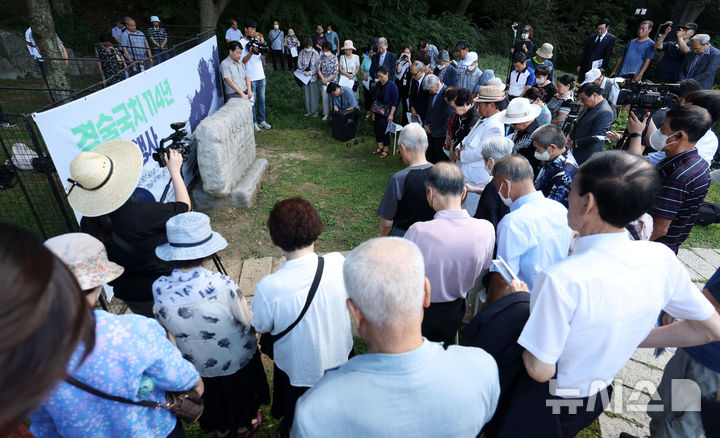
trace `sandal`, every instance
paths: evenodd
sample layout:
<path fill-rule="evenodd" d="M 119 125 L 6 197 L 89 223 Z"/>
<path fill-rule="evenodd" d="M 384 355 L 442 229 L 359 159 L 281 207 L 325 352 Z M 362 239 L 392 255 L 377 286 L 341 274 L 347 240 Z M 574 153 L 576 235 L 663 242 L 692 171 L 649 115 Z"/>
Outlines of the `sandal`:
<path fill-rule="evenodd" d="M 255 433 L 263 422 L 264 418 L 262 411 L 258 410 L 258 412 L 255 421 L 252 426 L 252 429 L 237 433 L 236 438 L 248 438 Z"/>
<path fill-rule="evenodd" d="M 385 148 L 379 147 L 373 152 L 372 153 L 373 155 L 377 155 L 382 153 L 384 149 Z"/>
<path fill-rule="evenodd" d="M 382 152 L 379 156 L 380 159 L 383 159 L 389 156 L 389 150 L 388 152 L 387 148 L 384 148 Z"/>

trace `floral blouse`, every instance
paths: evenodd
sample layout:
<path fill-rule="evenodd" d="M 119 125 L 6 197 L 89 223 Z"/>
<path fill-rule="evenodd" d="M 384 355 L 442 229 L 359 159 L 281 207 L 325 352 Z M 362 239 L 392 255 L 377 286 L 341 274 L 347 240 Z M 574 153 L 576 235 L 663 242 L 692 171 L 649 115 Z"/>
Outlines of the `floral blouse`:
<path fill-rule="evenodd" d="M 165 401 L 165 391 L 186 391 L 196 384 L 199 376 L 192 364 L 182 358 L 180 351 L 167 339 L 165 331 L 157 321 L 138 315 L 116 315 L 100 310 L 95 310 L 96 330 L 96 344 L 91 354 L 77 367 L 85 349 L 81 346 L 75 351 L 69 363 L 68 373 L 81 382 L 107 394 L 139 401 L 138 392 L 143 376 L 151 378 L 154 383 L 154 388 L 146 400 Z M 31 416 L 31 432 L 38 437 L 166 437 L 174 429 L 177 419 L 169 411 L 121 403 L 98 397 L 62 381 L 49 395 L 42 405 Z"/>
<path fill-rule="evenodd" d="M 255 333 L 250 324 L 252 319 L 248 304 L 237 286 L 231 278 L 200 267 L 185 273 L 176 269 L 170 275 L 158 278 L 153 285 L 154 305 L 153 310 L 156 318 L 172 335 L 184 358 L 192 362 L 203 377 L 213 377 L 231 375 L 247 364 L 258 349 Z"/>
<path fill-rule="evenodd" d="M 304 49 L 300 51 L 298 58 L 298 69 L 302 71 L 308 71 L 310 76 L 310 82 L 314 82 L 318 79 L 317 74 L 319 68 L 320 62 L 320 55 L 314 50 L 307 51 Z"/>
<path fill-rule="evenodd" d="M 321 54 L 320 67 L 320 71 L 322 75 L 326 80 L 326 83 L 332 82 L 336 82 L 338 80 L 338 76 L 339 66 L 338 59 L 335 55 L 325 56 Z"/>

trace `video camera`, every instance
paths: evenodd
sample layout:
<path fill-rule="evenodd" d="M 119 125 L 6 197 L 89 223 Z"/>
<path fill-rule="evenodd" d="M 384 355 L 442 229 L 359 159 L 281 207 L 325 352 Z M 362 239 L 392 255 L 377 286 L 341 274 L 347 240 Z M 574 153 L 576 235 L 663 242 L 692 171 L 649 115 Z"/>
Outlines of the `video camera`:
<path fill-rule="evenodd" d="M 572 102 L 570 105 L 570 111 L 563 122 L 562 126 L 562 130 L 565 135 L 569 135 L 578 116 L 582 107 L 582 104 L 578 102 Z"/>
<path fill-rule="evenodd" d="M 267 43 L 260 43 L 260 41 L 255 38 L 251 38 L 248 42 L 246 46 L 247 50 L 251 51 L 255 54 L 259 54 L 265 56 L 269 54 L 269 49 Z"/>
<path fill-rule="evenodd" d="M 168 154 L 170 149 L 176 149 L 183 157 L 186 161 L 191 151 L 191 142 L 187 135 L 186 129 L 184 129 L 186 122 L 176 122 L 169 125 L 174 132 L 167 137 L 160 140 L 160 144 L 154 153 L 152 154 L 152 158 L 158 163 L 160 167 L 166 167 L 167 163 L 165 159 L 165 155 Z M 171 142 L 168 146 L 164 146 L 167 142 Z"/>
<path fill-rule="evenodd" d="M 665 107 L 678 99 L 676 94 L 680 89 L 680 84 L 657 84 L 645 82 L 633 82 L 633 74 L 622 75 L 625 80 L 621 87 L 616 103 L 619 105 L 630 105 L 630 111 L 634 112 L 641 121 L 649 111 L 651 116 L 656 110 Z"/>

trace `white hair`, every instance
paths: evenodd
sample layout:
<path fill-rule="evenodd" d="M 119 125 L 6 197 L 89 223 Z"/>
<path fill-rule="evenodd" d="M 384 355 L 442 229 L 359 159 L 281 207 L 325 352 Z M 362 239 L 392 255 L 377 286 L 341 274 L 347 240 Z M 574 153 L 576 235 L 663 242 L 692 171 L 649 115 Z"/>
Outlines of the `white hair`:
<path fill-rule="evenodd" d="M 378 45 L 382 44 L 383 45 L 387 45 L 388 43 L 386 38 L 384 37 L 379 37 L 377 43 Z"/>
<path fill-rule="evenodd" d="M 711 39 L 711 37 L 707 34 L 698 34 L 693 36 L 690 40 L 693 41 L 698 41 L 700 45 L 705 45 L 709 43 Z"/>
<path fill-rule="evenodd" d="M 406 125 L 400 133 L 398 140 L 398 143 L 402 145 L 406 148 L 413 151 L 426 151 L 428 146 L 428 142 L 426 133 L 422 126 L 418 123 L 414 122 Z"/>
<path fill-rule="evenodd" d="M 435 75 L 434 74 L 430 74 L 425 77 L 425 78 L 422 85 L 424 90 L 428 90 L 433 88 L 440 82 L 439 78 Z"/>
<path fill-rule="evenodd" d="M 417 60 L 415 61 L 414 61 L 412 65 L 415 67 L 418 72 L 425 71 L 426 67 L 426 65 L 421 61 Z"/>
<path fill-rule="evenodd" d="M 513 141 L 503 136 L 494 136 L 484 141 L 482 145 L 482 155 L 484 160 L 487 161 L 491 157 L 496 163 L 512 154 L 514 145 Z"/>
<path fill-rule="evenodd" d="M 424 260 L 419 248 L 411 241 L 396 237 L 380 237 L 363 242 L 346 257 L 343 267 L 344 280 L 348 296 L 373 326 L 380 328 L 392 326 L 394 322 L 421 318 L 424 298 Z"/>

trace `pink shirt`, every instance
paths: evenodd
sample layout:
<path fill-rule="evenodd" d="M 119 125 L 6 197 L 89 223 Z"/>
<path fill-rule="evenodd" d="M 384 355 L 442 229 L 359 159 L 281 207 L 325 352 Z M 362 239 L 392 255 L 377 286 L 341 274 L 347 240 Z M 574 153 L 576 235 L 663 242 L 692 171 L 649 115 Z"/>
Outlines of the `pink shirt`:
<path fill-rule="evenodd" d="M 431 303 L 447 302 L 466 297 L 466 293 L 473 285 L 475 280 L 482 270 L 490 266 L 495 242 L 495 229 L 489 221 L 473 218 L 464 210 L 443 210 L 436 213 L 433 220 L 425 222 L 417 222 L 410 227 L 404 237 L 418 245 L 424 257 L 425 273 L 431 284 Z"/>

